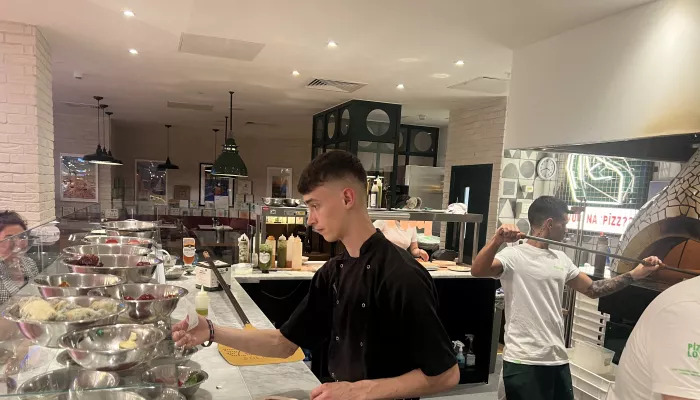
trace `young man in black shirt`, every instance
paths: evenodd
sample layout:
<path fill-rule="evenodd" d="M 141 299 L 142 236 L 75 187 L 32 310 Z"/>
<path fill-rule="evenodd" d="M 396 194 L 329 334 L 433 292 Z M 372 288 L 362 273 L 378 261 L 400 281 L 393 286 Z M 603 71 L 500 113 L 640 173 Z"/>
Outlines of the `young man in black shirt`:
<path fill-rule="evenodd" d="M 329 339 L 329 371 L 336 382 L 321 385 L 310 394 L 312 400 L 343 399 L 360 399 L 364 400 L 419 397 L 444 391 L 459 383 L 459 372 L 449 338 L 437 315 L 437 296 L 434 284 L 429 274 L 408 252 L 395 246 L 374 228 L 366 207 L 366 173 L 357 157 L 345 151 L 333 151 L 318 156 L 303 171 L 297 188 L 309 208 L 308 223 L 329 242 L 341 240 L 347 251 L 327 262 L 314 276 L 308 294 L 281 329 L 251 331 L 213 326 L 213 335 L 209 329 L 209 322 L 200 317 L 199 326 L 186 333 L 186 321 L 173 326 L 173 337 L 178 346 L 192 346 L 211 340 L 249 353 L 274 357 L 289 357 L 298 347 L 313 348 Z"/>

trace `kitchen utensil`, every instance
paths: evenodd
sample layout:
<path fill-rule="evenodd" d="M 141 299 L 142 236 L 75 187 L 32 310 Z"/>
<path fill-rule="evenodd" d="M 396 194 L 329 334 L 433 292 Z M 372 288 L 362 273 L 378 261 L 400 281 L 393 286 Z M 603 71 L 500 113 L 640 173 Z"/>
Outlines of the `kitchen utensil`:
<path fill-rule="evenodd" d="M 56 399 L 65 400 L 69 399 L 69 389 L 76 388 L 82 390 L 110 388 L 118 387 L 119 377 L 113 373 L 71 368 L 59 369 L 30 378 L 17 388 L 17 394 L 32 394 L 31 398 L 52 399 Z"/>
<path fill-rule="evenodd" d="M 300 202 L 300 200 L 299 199 L 295 199 L 285 198 L 283 201 L 284 206 L 289 207 L 295 207 L 299 206 Z"/>
<path fill-rule="evenodd" d="M 145 383 L 160 383 L 173 388 L 177 388 L 180 393 L 187 397 L 191 397 L 199 389 L 200 385 L 208 379 L 208 374 L 203 370 L 195 368 L 183 366 L 175 366 L 171 364 L 167 365 L 160 365 L 149 369 L 142 375 L 141 380 Z M 193 375 L 197 376 L 197 384 L 179 386 L 177 382 L 184 382 Z"/>
<path fill-rule="evenodd" d="M 143 238 L 153 238 L 155 231 L 159 228 L 155 222 L 149 222 L 134 220 L 125 220 L 123 221 L 114 221 L 103 223 L 102 226 L 107 232 L 109 236 L 110 232 L 115 232 L 120 236 L 129 236 Z"/>
<path fill-rule="evenodd" d="M 69 257 L 78 257 L 83 255 L 92 254 L 100 256 L 103 255 L 133 255 L 144 256 L 150 253 L 149 249 L 141 246 L 113 244 L 92 244 L 88 245 L 69 246 L 63 249 L 63 254 Z"/>
<path fill-rule="evenodd" d="M 122 297 L 122 302 L 127 306 L 127 311 L 124 316 L 132 321 L 140 323 L 149 323 L 164 319 L 170 315 L 175 309 L 180 299 L 188 294 L 188 291 L 182 287 L 166 284 L 132 283 L 130 284 L 124 284 L 119 287 Z M 156 298 L 153 300 L 124 300 L 123 298 L 129 296 L 134 299 L 138 299 L 143 294 L 150 294 Z M 118 295 L 116 288 L 109 288 L 105 291 L 113 297 Z"/>
<path fill-rule="evenodd" d="M 88 296 L 93 289 L 117 286 L 125 282 L 124 278 L 118 276 L 105 274 L 91 274 L 70 273 L 66 274 L 62 274 L 42 276 L 35 278 L 33 283 L 37 288 L 41 296 L 45 298 L 50 297 L 81 296 Z M 67 287 L 59 286 L 64 283 L 70 285 Z"/>
<path fill-rule="evenodd" d="M 651 265 L 643 260 L 639 260 L 633 258 L 592 249 L 582 247 L 566 243 L 529 235 L 523 235 L 523 239 L 533 240 L 553 245 L 555 245 L 596 254 L 618 259 L 630 263 L 636 264 Z M 669 270 L 694 276 L 700 276 L 699 272 L 688 270 L 672 267 L 662 264 L 661 268 Z"/>
<path fill-rule="evenodd" d="M 64 334 L 87 328 L 113 324 L 117 322 L 119 315 L 126 311 L 126 305 L 119 300 L 101 297 L 87 296 L 71 296 L 67 297 L 60 297 L 60 300 L 64 300 L 71 304 L 89 308 L 93 301 L 102 300 L 112 302 L 116 305 L 117 311 L 106 316 L 90 320 L 74 321 L 47 321 L 43 322 L 22 320 L 19 316 L 19 305 L 15 304 L 8 307 L 2 314 L 4 318 L 17 323 L 19 329 L 26 338 L 41 346 L 55 348 L 59 347 L 58 341 Z M 55 298 L 47 298 L 50 300 Z"/>
<path fill-rule="evenodd" d="M 283 199 L 277 198 L 263 197 L 262 199 L 264 204 L 268 206 L 273 206 L 278 207 L 283 206 Z"/>
<path fill-rule="evenodd" d="M 161 329 L 153 325 L 121 324 L 97 327 L 71 332 L 64 335 L 58 341 L 60 347 L 66 349 L 73 360 L 85 369 L 107 371 L 119 371 L 131 368 L 149 360 L 154 356 L 157 345 L 164 339 L 165 335 Z M 121 349 L 119 343 L 128 340 L 132 332 L 136 334 L 136 347 L 132 349 Z"/>
<path fill-rule="evenodd" d="M 107 254 L 103 254 L 98 256 L 101 266 L 87 266 L 77 265 L 78 257 L 65 259 L 61 260 L 61 265 L 65 266 L 71 271 L 75 273 L 100 274 L 106 274 L 115 275 L 124 278 L 126 282 L 143 283 L 150 282 L 157 265 L 162 261 L 157 258 L 152 256 L 148 256 Z M 137 266 L 138 262 L 147 262 L 147 265 Z"/>
<path fill-rule="evenodd" d="M 156 242 L 152 239 L 135 237 L 131 236 L 107 236 L 89 235 L 82 239 L 82 242 L 89 244 L 108 244 L 131 245 L 139 246 L 148 248 L 152 248 Z"/>

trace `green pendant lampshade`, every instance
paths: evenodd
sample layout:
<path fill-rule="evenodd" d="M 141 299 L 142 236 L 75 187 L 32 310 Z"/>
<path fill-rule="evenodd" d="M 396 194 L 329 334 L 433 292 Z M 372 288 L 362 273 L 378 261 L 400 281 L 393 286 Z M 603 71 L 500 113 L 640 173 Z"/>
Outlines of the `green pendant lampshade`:
<path fill-rule="evenodd" d="M 156 167 L 160 170 L 170 170 L 179 169 L 179 166 L 176 165 L 171 162 L 169 158 L 169 130 L 171 126 L 172 125 L 164 125 L 167 129 L 167 149 L 168 155 L 165 163 L 161 164 L 160 164 Z"/>
<path fill-rule="evenodd" d="M 215 176 L 232 177 L 247 177 L 248 173 L 247 168 L 239 153 L 237 145 L 233 137 L 227 138 L 226 139 L 222 147 L 222 152 L 216 160 L 210 173 Z M 232 128 L 233 122 L 232 116 L 233 104 L 233 93 L 235 92 L 230 91 L 230 105 L 229 130 L 233 136 Z"/>

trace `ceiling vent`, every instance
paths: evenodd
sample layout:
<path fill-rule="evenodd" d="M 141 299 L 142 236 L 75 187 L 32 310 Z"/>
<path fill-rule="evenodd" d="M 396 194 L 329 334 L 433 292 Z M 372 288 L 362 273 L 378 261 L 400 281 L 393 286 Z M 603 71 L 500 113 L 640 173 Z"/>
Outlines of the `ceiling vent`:
<path fill-rule="evenodd" d="M 215 57 L 232 59 L 244 61 L 253 61 L 265 46 L 265 44 L 252 42 L 186 33 L 182 33 L 178 50 L 180 52 Z"/>
<path fill-rule="evenodd" d="M 245 125 L 264 126 L 268 126 L 272 127 L 273 126 L 277 126 L 276 124 L 267 122 L 266 122 L 247 121 L 246 121 Z"/>
<path fill-rule="evenodd" d="M 507 92 L 509 83 L 509 80 L 505 79 L 489 77 L 478 77 L 465 82 L 464 82 L 448 87 L 448 88 L 453 89 L 494 94 L 503 94 Z"/>
<path fill-rule="evenodd" d="M 167 101 L 167 107 L 169 108 L 182 109 L 198 111 L 213 111 L 213 105 L 204 104 L 190 103 L 170 101 Z"/>
<path fill-rule="evenodd" d="M 97 105 L 95 104 L 91 104 L 72 102 L 62 102 L 62 104 L 72 108 L 97 108 Z"/>
<path fill-rule="evenodd" d="M 345 93 L 351 93 L 357 91 L 368 84 L 363 83 L 342 81 L 313 78 L 305 87 L 310 89 L 321 90 Z"/>

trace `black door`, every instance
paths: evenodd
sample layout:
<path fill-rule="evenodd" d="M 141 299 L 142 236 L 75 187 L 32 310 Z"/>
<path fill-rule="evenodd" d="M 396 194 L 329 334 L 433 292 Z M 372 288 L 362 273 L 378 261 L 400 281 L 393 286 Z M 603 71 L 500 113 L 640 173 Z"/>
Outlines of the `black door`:
<path fill-rule="evenodd" d="M 452 166 L 451 173 L 449 199 L 449 203 L 467 203 L 468 212 L 483 215 L 483 221 L 480 226 L 478 242 L 481 249 L 486 244 L 486 238 L 493 166 L 492 164 L 478 164 L 480 165 Z M 455 223 L 448 223 L 446 233 L 446 248 L 459 251 L 459 226 Z M 466 226 L 466 234 L 464 248 L 464 258 L 462 262 L 471 264 L 472 256 L 472 247 L 474 232 L 472 223 Z"/>

